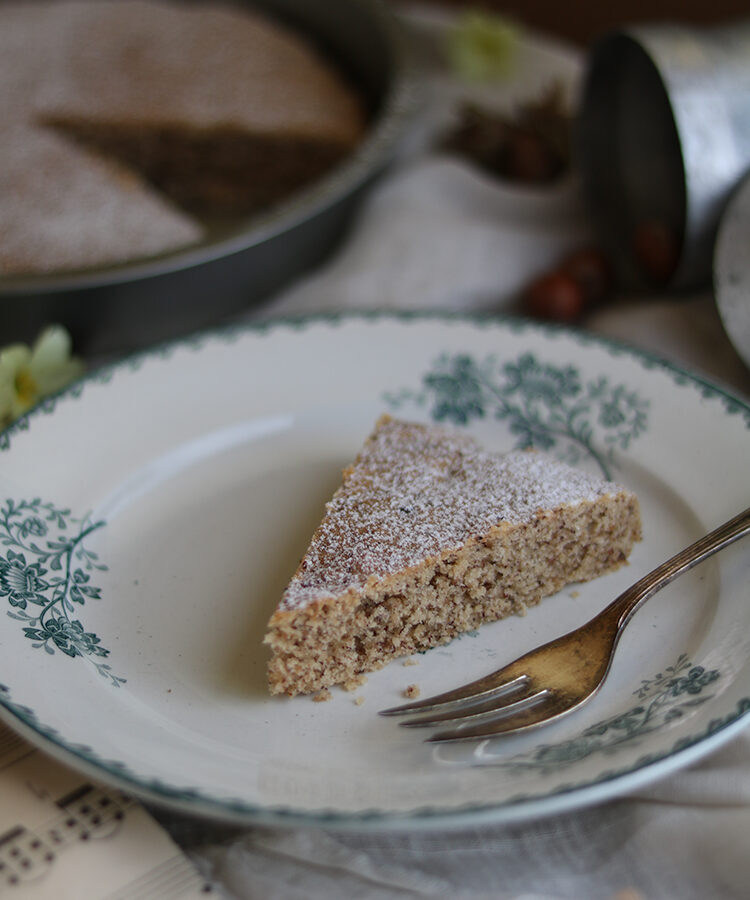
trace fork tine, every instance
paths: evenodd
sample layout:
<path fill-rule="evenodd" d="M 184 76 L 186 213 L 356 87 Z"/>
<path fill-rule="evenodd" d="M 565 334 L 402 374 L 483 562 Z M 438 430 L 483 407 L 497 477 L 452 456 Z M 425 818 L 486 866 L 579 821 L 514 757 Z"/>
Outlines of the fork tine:
<path fill-rule="evenodd" d="M 481 718 L 486 721 L 491 715 L 511 715 L 539 702 L 551 693 L 548 689 L 534 689 L 530 684 L 520 697 L 514 692 L 509 699 L 506 692 L 500 695 L 494 694 L 488 699 L 480 703 L 462 706 L 450 711 L 434 715 L 429 715 L 399 723 L 401 727 L 427 727 L 453 723 L 465 722 L 469 720 Z"/>
<path fill-rule="evenodd" d="M 518 690 L 524 687 L 528 681 L 528 677 L 521 672 L 514 662 L 507 666 L 456 689 L 411 703 L 379 711 L 380 715 L 388 716 L 416 712 L 429 712 L 436 709 L 463 701 L 479 701 L 490 695 L 496 695 Z"/>
<path fill-rule="evenodd" d="M 533 706 L 526 705 L 524 709 L 488 722 L 482 722 L 473 726 L 459 727 L 452 730 L 439 732 L 425 740 L 430 743 L 439 743 L 455 741 L 479 740 L 531 728 L 551 721 L 576 708 L 581 702 L 572 702 L 569 695 L 551 692 Z"/>

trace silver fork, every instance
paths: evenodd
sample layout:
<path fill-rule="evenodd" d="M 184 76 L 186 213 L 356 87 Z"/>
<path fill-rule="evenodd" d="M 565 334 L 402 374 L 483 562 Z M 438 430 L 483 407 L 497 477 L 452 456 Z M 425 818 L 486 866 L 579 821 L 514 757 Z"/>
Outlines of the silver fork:
<path fill-rule="evenodd" d="M 426 740 L 433 742 L 480 740 L 545 724 L 575 710 L 596 693 L 607 676 L 619 638 L 634 612 L 655 593 L 691 568 L 750 532 L 750 507 L 654 569 L 625 591 L 600 613 L 581 627 L 526 654 L 495 672 L 459 688 L 433 697 L 381 711 L 381 715 L 392 716 L 409 713 L 435 713 L 399 723 L 408 727 L 458 726 L 451 730 L 440 731 Z"/>

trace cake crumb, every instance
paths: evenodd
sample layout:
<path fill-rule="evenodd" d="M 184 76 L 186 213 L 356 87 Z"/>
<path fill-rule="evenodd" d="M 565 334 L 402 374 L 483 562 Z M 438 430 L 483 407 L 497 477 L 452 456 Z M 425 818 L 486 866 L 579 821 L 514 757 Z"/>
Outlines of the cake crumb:
<path fill-rule="evenodd" d="M 410 657 L 403 661 L 402 665 L 405 667 L 414 666 L 419 665 L 418 660 L 415 659 Z"/>
<path fill-rule="evenodd" d="M 341 684 L 341 687 L 348 692 L 352 692 L 366 683 L 367 679 L 365 675 L 359 674 Z"/>
<path fill-rule="evenodd" d="M 415 699 L 419 697 L 421 692 L 420 687 L 416 684 L 411 684 L 405 689 L 403 693 L 405 697 L 411 699 Z"/>
<path fill-rule="evenodd" d="M 364 703 L 364 697 L 360 696 L 358 696 L 354 701 L 355 705 L 360 706 Z"/>
<path fill-rule="evenodd" d="M 570 593 L 570 597 L 573 599 L 577 599 L 580 595 L 580 591 L 576 590 L 575 590 Z"/>
<path fill-rule="evenodd" d="M 328 689 L 324 689 L 313 695 L 312 700 L 317 703 L 329 701 L 332 697 L 331 693 Z"/>

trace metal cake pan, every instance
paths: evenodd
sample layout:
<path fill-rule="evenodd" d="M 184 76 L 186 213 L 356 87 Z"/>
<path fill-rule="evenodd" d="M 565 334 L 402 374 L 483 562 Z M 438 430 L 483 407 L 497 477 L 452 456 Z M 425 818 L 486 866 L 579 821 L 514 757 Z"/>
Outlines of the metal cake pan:
<path fill-rule="evenodd" d="M 263 214 L 256 215 L 234 228 L 183 250 L 122 265 L 40 276 L 0 277 L 0 343 L 31 340 L 46 323 L 64 324 L 73 336 L 76 351 L 91 356 L 116 355 L 218 323 L 254 305 L 320 261 L 334 248 L 367 188 L 392 160 L 406 131 L 413 106 L 413 90 L 397 24 L 377 0 L 248 0 L 247 5 L 262 9 L 309 36 L 343 69 L 365 96 L 371 119 L 363 142 L 350 157 L 314 183 Z"/>

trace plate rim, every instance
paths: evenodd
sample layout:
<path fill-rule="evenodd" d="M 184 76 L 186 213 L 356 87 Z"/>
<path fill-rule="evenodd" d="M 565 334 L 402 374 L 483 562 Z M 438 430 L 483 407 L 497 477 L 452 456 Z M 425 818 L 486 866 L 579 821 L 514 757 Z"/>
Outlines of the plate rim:
<path fill-rule="evenodd" d="M 713 256 L 713 284 L 716 300 L 716 307 L 724 332 L 743 363 L 750 367 L 750 338 L 740 334 L 737 329 L 743 316 L 737 312 L 736 302 L 738 294 L 742 291 L 743 283 L 750 280 L 750 267 L 744 259 L 738 258 L 737 245 L 741 243 L 742 226 L 750 222 L 750 171 L 740 181 L 731 194 L 718 226 Z M 750 323 L 750 307 L 743 319 Z"/>
<path fill-rule="evenodd" d="M 100 759 L 95 751 L 73 745 L 57 737 L 55 729 L 35 723 L 35 713 L 15 704 L 3 695 L 7 689 L 0 682 L 0 719 L 34 746 L 76 770 L 106 780 L 145 802 L 209 820 L 254 825 L 299 826 L 346 830 L 400 830 L 475 826 L 479 824 L 508 824 L 551 816 L 614 799 L 636 788 L 648 785 L 703 758 L 747 727 L 745 719 L 750 711 L 750 695 L 738 701 L 734 712 L 722 718 L 711 720 L 702 734 L 676 740 L 670 749 L 640 756 L 632 765 L 616 770 L 608 769 L 591 781 L 563 785 L 543 795 L 519 794 L 502 803 L 472 804 L 456 807 L 422 806 L 402 812 L 371 809 L 345 812 L 327 807 L 306 811 L 287 805 L 260 805 L 236 798 L 223 800 L 206 794 L 195 788 L 176 788 L 157 780 L 147 781 L 129 772 L 126 765 Z"/>
<path fill-rule="evenodd" d="M 96 365 L 67 386 L 46 396 L 14 421 L 0 430 L 0 453 L 9 449 L 9 439 L 16 432 L 29 430 L 31 420 L 39 415 L 52 413 L 58 401 L 68 396 L 78 397 L 88 384 L 111 380 L 119 371 L 137 368 L 151 357 L 165 359 L 181 349 L 199 350 L 210 341 L 235 341 L 247 334 L 259 336 L 285 328 L 297 332 L 315 325 L 341 326 L 354 322 L 382 322 L 401 323 L 421 321 L 464 324 L 479 327 L 499 327 L 515 332 L 536 332 L 546 337 L 561 335 L 573 339 L 583 346 L 594 346 L 607 350 L 616 356 L 630 356 L 646 370 L 658 369 L 669 375 L 677 387 L 693 386 L 700 389 L 705 398 L 720 399 L 727 414 L 742 413 L 750 429 L 750 396 L 745 397 L 739 389 L 722 381 L 719 377 L 699 372 L 651 349 L 642 348 L 629 340 L 589 331 L 582 327 L 539 320 L 510 312 L 456 312 L 441 310 L 374 310 L 332 311 L 286 314 L 226 323 L 199 329 L 193 333 L 157 341 L 147 346 L 127 353 L 114 360 Z"/>
<path fill-rule="evenodd" d="M 750 693 L 735 701 L 733 711 L 711 720 L 700 733 L 679 738 L 667 749 L 642 755 L 621 769 L 607 769 L 586 781 L 560 785 L 542 795 L 517 794 L 499 803 L 478 804 L 470 802 L 466 807 L 421 806 L 405 811 L 373 809 L 346 811 L 325 807 L 305 811 L 289 805 L 265 805 L 244 800 L 211 796 L 194 787 L 180 787 L 137 775 L 124 762 L 102 759 L 94 749 L 62 739 L 54 728 L 39 721 L 34 710 L 13 701 L 10 689 L 0 680 L 0 719 L 35 746 L 74 768 L 116 784 L 143 800 L 202 818 L 248 824 L 295 825 L 357 830 L 462 827 L 484 823 L 510 823 L 552 815 L 611 799 L 656 780 L 705 756 L 747 726 L 745 719 L 750 711 Z M 675 386 L 699 389 L 702 398 L 720 402 L 726 415 L 740 414 L 750 430 L 750 401 L 729 386 L 650 351 L 619 340 L 567 326 L 510 315 L 410 311 L 406 310 L 316 313 L 239 322 L 200 331 L 190 336 L 164 341 L 87 372 L 78 381 L 41 401 L 22 417 L 0 431 L 0 454 L 11 449 L 13 434 L 28 430 L 35 417 L 53 414 L 60 399 L 80 397 L 88 383 L 109 382 L 115 375 L 137 370 L 148 359 L 166 361 L 181 348 L 198 352 L 213 341 L 236 341 L 247 335 L 266 337 L 282 330 L 301 332 L 316 324 L 336 328 L 361 321 L 397 325 L 425 321 L 536 334 L 546 339 L 560 334 L 581 346 L 600 348 L 616 356 L 626 356 L 648 371 L 657 369 L 669 375 Z"/>

